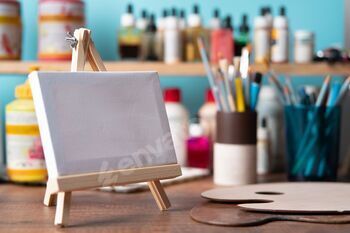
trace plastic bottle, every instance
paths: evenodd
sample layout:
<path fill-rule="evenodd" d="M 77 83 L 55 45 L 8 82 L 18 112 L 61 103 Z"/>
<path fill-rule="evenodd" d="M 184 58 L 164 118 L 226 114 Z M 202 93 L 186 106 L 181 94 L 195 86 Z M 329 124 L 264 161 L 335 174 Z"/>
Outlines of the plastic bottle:
<path fill-rule="evenodd" d="M 176 88 L 170 88 L 164 90 L 164 96 L 165 106 L 169 122 L 171 132 L 176 154 L 178 162 L 181 166 L 187 166 L 186 142 L 188 137 L 188 122 L 189 118 L 188 113 L 185 107 L 181 103 L 181 93 L 180 89 Z"/>
<path fill-rule="evenodd" d="M 141 13 L 141 17 L 138 18 L 136 22 L 136 28 L 142 31 L 145 31 L 147 27 L 149 22 L 148 17 L 147 11 L 146 10 L 142 10 Z"/>
<path fill-rule="evenodd" d="M 172 64 L 177 63 L 181 61 L 181 48 L 182 50 L 181 41 L 181 32 L 179 26 L 179 21 L 178 21 L 176 9 L 172 9 L 171 15 L 166 18 L 166 24 L 164 32 L 164 62 L 168 64 Z"/>
<path fill-rule="evenodd" d="M 185 47 L 186 41 L 186 29 L 187 25 L 185 15 L 185 11 L 183 10 L 180 11 L 179 26 L 181 34 L 181 60 L 184 61 L 186 60 L 186 45 Z"/>
<path fill-rule="evenodd" d="M 165 8 L 162 12 L 162 16 L 158 18 L 157 23 L 157 31 L 156 36 L 157 42 L 155 46 L 156 52 L 158 57 L 160 61 L 164 61 L 164 34 L 166 19 L 168 16 L 168 12 Z"/>
<path fill-rule="evenodd" d="M 220 15 L 219 9 L 215 9 L 213 13 L 213 17 L 210 20 L 210 28 L 211 30 L 215 30 L 220 29 L 221 26 Z"/>
<path fill-rule="evenodd" d="M 199 9 L 198 5 L 194 5 L 193 10 L 193 12 L 189 15 L 188 20 L 188 27 L 186 30 L 186 61 L 190 62 L 199 61 L 201 60 L 200 53 L 197 45 L 197 41 L 200 36 L 202 36 L 204 40 L 208 41 L 208 35 L 206 31 L 202 26 L 202 23 L 201 18 L 199 13 Z"/>
<path fill-rule="evenodd" d="M 267 122 L 266 118 L 262 118 L 261 122 L 259 125 L 257 133 L 257 173 L 260 174 L 266 174 L 270 172 L 271 161 L 270 148 L 270 138 L 269 131 L 267 126 Z"/>
<path fill-rule="evenodd" d="M 141 47 L 141 38 L 142 34 L 140 30 L 138 30 L 135 26 L 135 19 L 133 13 L 133 8 L 131 4 L 130 3 L 127 7 L 127 12 L 122 15 L 121 18 L 121 28 L 118 35 L 119 49 L 119 54 L 121 59 L 131 59 L 129 60 L 137 59 L 140 57 Z"/>
<path fill-rule="evenodd" d="M 160 59 L 159 58 L 156 49 L 156 44 L 158 43 L 157 38 L 157 28 L 155 24 L 155 15 L 151 14 L 149 22 L 145 31 L 142 36 L 143 37 L 142 42 L 142 60 L 152 61 L 156 61 Z"/>
<path fill-rule="evenodd" d="M 309 63 L 313 61 L 314 49 L 314 40 L 315 40 L 313 32 L 305 30 L 296 30 L 294 34 L 294 59 L 295 63 Z"/>
<path fill-rule="evenodd" d="M 21 36 L 22 28 L 21 24 L 20 7 L 20 3 L 14 0 L 12 1 L 0 1 L 0 33 L 1 37 L 0 56 L 0 60 L 19 60 L 21 57 L 21 40 L 22 40 Z"/>
<path fill-rule="evenodd" d="M 79 0 L 71 1 L 73 0 L 40 0 L 38 9 L 39 15 L 38 55 L 39 60 L 71 60 L 72 51 L 69 45 L 65 40 L 67 32 L 74 32 L 74 30 L 85 26 L 84 25 L 85 18 L 84 11 L 85 5 L 83 1 Z"/>
<path fill-rule="evenodd" d="M 239 27 L 239 33 L 235 38 L 235 44 L 234 42 L 235 48 L 235 52 L 234 56 L 241 56 L 243 48 L 249 45 L 250 40 L 250 36 L 249 35 L 250 29 L 248 23 L 248 19 L 246 14 L 245 13 L 242 17 L 242 21 L 240 26 Z"/>
<path fill-rule="evenodd" d="M 255 63 L 264 63 L 269 62 L 270 54 L 270 30 L 269 23 L 265 16 L 265 9 L 263 8 L 260 15 L 255 17 L 254 24 L 254 44 L 253 44 L 255 59 Z"/>
<path fill-rule="evenodd" d="M 187 165 L 190 167 L 194 167 L 201 168 L 211 169 L 212 166 L 211 149 L 212 148 L 210 140 L 207 136 L 205 136 L 202 128 L 200 124 L 198 123 L 192 123 L 190 126 L 189 131 L 189 135 L 190 135 L 187 141 L 187 153 L 188 161 Z"/>
<path fill-rule="evenodd" d="M 289 41 L 288 22 L 286 15 L 285 8 L 281 6 L 280 11 L 280 15 L 275 17 L 273 23 L 273 27 L 271 37 L 272 44 L 271 49 L 271 61 L 275 63 L 284 63 L 288 62 Z"/>
<path fill-rule="evenodd" d="M 270 29 L 271 30 L 273 26 L 273 17 L 271 7 L 268 6 L 264 8 L 264 15 L 267 21 L 268 25 L 268 26 Z"/>
<path fill-rule="evenodd" d="M 229 61 L 233 61 L 232 60 L 234 53 L 234 45 L 233 30 L 231 16 L 227 16 L 224 20 L 223 23 L 223 27 L 218 29 L 212 30 L 211 33 L 211 53 L 210 51 L 211 59 L 211 63 L 216 64 L 217 64 L 220 59 L 224 58 Z"/>
<path fill-rule="evenodd" d="M 44 154 L 41 142 L 38 125 L 31 93 L 30 87 L 28 82 L 25 83 L 16 87 L 15 93 L 16 99 L 6 106 L 6 141 L 7 163 L 7 174 L 10 181 L 24 183 L 41 183 L 45 182 L 47 178 L 47 174 L 44 157 Z"/>
<path fill-rule="evenodd" d="M 284 132 L 283 127 L 284 123 L 283 118 L 283 106 L 279 98 L 278 94 L 274 88 L 270 86 L 262 86 L 259 97 L 259 101 L 257 106 L 258 118 L 259 116 L 258 122 L 261 122 L 264 117 L 267 122 L 267 126 L 270 136 L 271 148 L 270 146 L 271 156 L 271 171 L 282 171 L 284 167 Z"/>
<path fill-rule="evenodd" d="M 201 107 L 199 110 L 199 118 L 200 124 L 203 130 L 204 135 L 209 137 L 213 143 L 215 141 L 216 127 L 216 115 L 217 109 L 213 95 L 210 89 L 209 88 L 206 92 L 205 97 L 205 102 Z"/>

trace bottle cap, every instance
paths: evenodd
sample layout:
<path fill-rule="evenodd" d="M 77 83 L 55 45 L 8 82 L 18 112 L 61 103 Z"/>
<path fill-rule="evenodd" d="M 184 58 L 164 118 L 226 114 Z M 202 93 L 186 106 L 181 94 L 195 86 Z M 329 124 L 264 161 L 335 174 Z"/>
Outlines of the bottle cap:
<path fill-rule="evenodd" d="M 204 131 L 200 124 L 198 123 L 191 123 L 189 127 L 189 133 L 190 137 L 200 137 L 204 135 Z"/>
<path fill-rule="evenodd" d="M 223 28 L 233 30 L 232 22 L 232 18 L 229 14 L 228 17 L 227 15 L 223 21 Z"/>
<path fill-rule="evenodd" d="M 245 14 L 242 15 L 242 20 L 241 24 L 239 28 L 239 32 L 244 33 L 248 33 L 250 30 L 248 23 L 248 16 Z"/>
<path fill-rule="evenodd" d="M 281 6 L 280 9 L 280 16 L 285 16 L 286 14 L 286 10 L 284 6 Z"/>
<path fill-rule="evenodd" d="M 261 126 L 261 127 L 266 128 L 267 126 L 267 121 L 265 117 L 263 119 L 262 117 Z"/>
<path fill-rule="evenodd" d="M 254 75 L 254 80 L 253 78 L 254 82 L 255 82 L 259 84 L 261 83 L 262 77 L 263 76 L 262 73 L 258 72 L 257 71 Z"/>
<path fill-rule="evenodd" d="M 166 18 L 168 16 L 168 12 L 165 8 L 162 13 L 163 18 Z"/>
<path fill-rule="evenodd" d="M 180 18 L 184 19 L 185 17 L 185 11 L 182 9 L 180 12 Z"/>
<path fill-rule="evenodd" d="M 132 4 L 128 4 L 127 7 L 127 13 L 132 14 L 133 14 L 133 5 Z"/>
<path fill-rule="evenodd" d="M 141 18 L 147 19 L 148 15 L 146 10 L 144 8 L 141 12 Z"/>
<path fill-rule="evenodd" d="M 171 16 L 173 16 L 177 17 L 177 12 L 176 8 L 172 8 L 171 11 Z"/>
<path fill-rule="evenodd" d="M 164 90 L 164 101 L 167 102 L 174 102 L 178 103 L 181 102 L 181 90 L 178 88 L 169 88 Z"/>
<path fill-rule="evenodd" d="M 213 17 L 215 18 L 219 18 L 220 16 L 220 14 L 219 9 L 215 9 L 213 13 Z"/>
<path fill-rule="evenodd" d="M 215 103 L 215 100 L 212 92 L 211 89 L 207 89 L 206 91 L 205 100 L 206 103 Z"/>
<path fill-rule="evenodd" d="M 156 21 L 155 19 L 155 15 L 153 14 L 150 15 L 149 24 L 147 26 L 146 30 L 150 32 L 156 32 L 157 30 L 156 24 L 155 21 Z"/>

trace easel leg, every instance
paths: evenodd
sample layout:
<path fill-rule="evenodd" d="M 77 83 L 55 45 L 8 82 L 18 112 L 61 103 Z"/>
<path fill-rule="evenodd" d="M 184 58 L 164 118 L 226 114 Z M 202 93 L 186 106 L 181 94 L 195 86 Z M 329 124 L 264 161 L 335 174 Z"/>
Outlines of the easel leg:
<path fill-rule="evenodd" d="M 149 187 L 156 202 L 158 206 L 161 211 L 168 209 L 171 205 L 167 196 L 159 180 L 154 180 L 156 181 L 152 181 L 148 182 Z"/>
<path fill-rule="evenodd" d="M 52 193 L 51 192 L 49 188 L 46 188 L 44 200 L 44 205 L 49 206 L 54 206 L 56 203 L 57 195 Z"/>
<path fill-rule="evenodd" d="M 62 226 L 63 226 L 67 225 L 69 217 L 70 204 L 71 196 L 71 192 L 59 192 L 57 195 L 57 202 L 55 220 L 55 225 Z"/>

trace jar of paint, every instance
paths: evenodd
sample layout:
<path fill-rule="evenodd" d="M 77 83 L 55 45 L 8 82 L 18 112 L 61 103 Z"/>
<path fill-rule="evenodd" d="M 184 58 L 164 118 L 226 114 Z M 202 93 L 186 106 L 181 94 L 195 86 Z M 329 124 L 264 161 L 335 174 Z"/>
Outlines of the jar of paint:
<path fill-rule="evenodd" d="M 21 31 L 22 29 L 21 25 L 20 10 L 20 6 L 19 2 L 15 1 L 1 0 L 0 3 L 0 60 L 19 60 L 21 56 Z"/>
<path fill-rule="evenodd" d="M 69 32 L 73 33 L 75 29 L 80 28 L 84 26 L 84 3 L 79 0 L 39 0 L 39 34 L 38 38 L 39 42 L 38 51 L 38 56 L 39 60 L 71 60 L 71 49 L 69 45 L 65 40 L 68 31 Z"/>

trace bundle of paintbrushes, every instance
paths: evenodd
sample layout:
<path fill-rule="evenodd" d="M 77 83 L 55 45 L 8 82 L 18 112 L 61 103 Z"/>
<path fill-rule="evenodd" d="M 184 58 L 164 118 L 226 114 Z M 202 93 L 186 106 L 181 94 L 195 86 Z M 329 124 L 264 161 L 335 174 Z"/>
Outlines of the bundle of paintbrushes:
<path fill-rule="evenodd" d="M 296 91 L 291 81 L 292 80 L 287 77 L 283 86 L 271 71 L 269 81 L 274 86 L 285 106 L 285 115 L 288 167 L 288 175 L 291 180 L 303 180 L 314 181 L 335 180 L 337 176 L 337 171 L 339 155 L 341 112 L 340 106 L 349 88 L 350 81 L 350 77 L 346 79 L 343 83 L 336 81 L 332 82 L 330 76 L 326 77 L 319 92 L 315 88 L 303 87 Z"/>
<path fill-rule="evenodd" d="M 230 61 L 222 58 L 219 62 L 219 66 L 210 66 L 203 41 L 200 37 L 198 43 L 203 63 L 206 70 L 210 86 L 214 96 L 218 111 L 229 112 L 238 112 L 255 111 L 256 105 L 257 105 L 262 77 L 262 73 L 257 73 L 251 74 L 249 71 L 249 51 L 245 47 L 242 51 L 242 56 L 239 58 L 235 58 Z"/>

